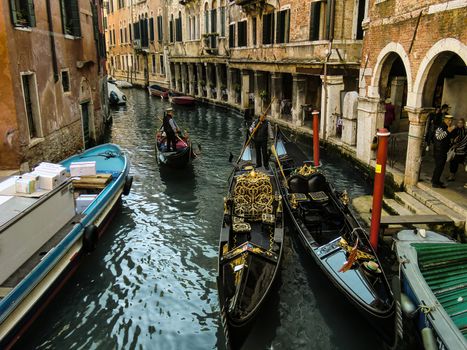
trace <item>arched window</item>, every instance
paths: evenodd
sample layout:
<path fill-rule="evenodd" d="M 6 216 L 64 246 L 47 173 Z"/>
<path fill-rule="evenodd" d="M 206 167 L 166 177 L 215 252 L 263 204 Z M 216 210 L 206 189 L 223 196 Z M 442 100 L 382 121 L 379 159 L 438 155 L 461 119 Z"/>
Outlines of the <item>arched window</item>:
<path fill-rule="evenodd" d="M 220 3 L 219 13 L 220 15 L 220 35 L 221 37 L 225 37 L 226 17 L 225 12 L 226 14 L 225 0 L 221 0 Z"/>
<path fill-rule="evenodd" d="M 216 33 L 217 31 L 217 4 L 216 0 L 213 0 L 211 10 L 211 33 Z"/>
<path fill-rule="evenodd" d="M 206 34 L 209 33 L 209 11 L 208 4 L 206 1 L 204 10 L 205 20 L 204 31 Z"/>
<path fill-rule="evenodd" d="M 176 28 L 176 40 L 177 42 L 181 42 L 182 40 L 182 18 L 181 11 L 179 11 L 178 16 L 179 17 L 175 20 Z"/>

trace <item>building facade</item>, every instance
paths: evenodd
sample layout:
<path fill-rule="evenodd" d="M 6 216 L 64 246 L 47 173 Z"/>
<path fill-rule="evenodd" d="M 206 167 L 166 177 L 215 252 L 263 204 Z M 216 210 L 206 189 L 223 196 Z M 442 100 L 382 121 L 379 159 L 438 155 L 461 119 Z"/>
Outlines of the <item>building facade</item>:
<path fill-rule="evenodd" d="M 0 92 L 2 109 L 0 120 L 0 169 L 16 169 L 26 162 L 31 166 L 43 160 L 58 161 L 99 140 L 104 132 L 104 122 L 106 110 L 105 49 L 100 24 L 102 17 L 101 1 L 32 1 L 2 0 L 0 4 L 0 60 L 2 64 Z"/>
<path fill-rule="evenodd" d="M 110 75 L 117 80 L 124 80 L 138 85 L 145 86 L 152 84 L 167 86 L 167 55 L 165 51 L 165 43 L 167 39 L 167 8 L 162 0 L 108 0 L 105 9 L 105 23 L 106 42 L 108 49 L 108 70 Z"/>
<path fill-rule="evenodd" d="M 395 107 L 395 121 L 391 127 L 397 153 L 403 154 L 400 170 L 404 175 L 404 185 L 413 185 L 418 182 L 422 165 L 423 140 L 425 135 L 427 115 L 438 105 L 446 103 L 451 106 L 449 113 L 458 118 L 467 117 L 467 106 L 465 96 L 467 85 L 467 28 L 466 24 L 467 12 L 467 2 L 462 0 L 447 1 L 431 0 L 424 1 L 410 0 L 370 0 L 368 16 L 364 23 L 365 34 L 362 55 L 359 94 L 356 157 L 368 164 L 372 156 L 370 145 L 377 128 L 383 126 L 385 112 L 383 102 L 388 98 Z"/>

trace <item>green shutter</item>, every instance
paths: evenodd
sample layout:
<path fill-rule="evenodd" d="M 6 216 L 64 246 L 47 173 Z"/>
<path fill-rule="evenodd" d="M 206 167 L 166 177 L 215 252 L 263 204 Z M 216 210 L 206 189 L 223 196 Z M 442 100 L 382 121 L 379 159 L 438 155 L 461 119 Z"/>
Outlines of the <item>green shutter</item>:
<path fill-rule="evenodd" d="M 93 3 L 91 3 L 92 14 L 93 18 L 92 17 L 93 22 L 94 38 L 97 42 L 99 39 L 99 35 L 98 18 L 98 14 L 96 5 Z"/>
<path fill-rule="evenodd" d="M 29 26 L 31 27 L 35 27 L 36 25 L 35 13 L 34 8 L 34 1 L 32 0 L 28 0 L 28 8 L 29 22 Z"/>
<path fill-rule="evenodd" d="M 10 4 L 11 18 L 13 25 L 16 26 L 17 24 L 17 12 L 16 7 L 15 0 L 10 0 Z"/>
<path fill-rule="evenodd" d="M 72 19 L 71 24 L 72 26 L 73 36 L 79 37 L 81 36 L 80 21 L 80 15 L 79 11 L 78 0 L 67 0 L 70 1 L 71 11 L 71 15 Z"/>

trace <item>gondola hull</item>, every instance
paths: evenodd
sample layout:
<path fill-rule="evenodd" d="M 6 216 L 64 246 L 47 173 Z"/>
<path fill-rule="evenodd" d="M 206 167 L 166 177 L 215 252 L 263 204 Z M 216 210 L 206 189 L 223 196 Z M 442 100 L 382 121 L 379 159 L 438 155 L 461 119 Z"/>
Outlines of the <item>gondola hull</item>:
<path fill-rule="evenodd" d="M 391 290 L 383 271 L 379 267 L 381 265 L 370 245 L 365 231 L 361 227 L 347 205 L 348 199 L 344 199 L 343 194 L 336 191 L 323 174 L 310 167 L 302 167 L 297 165 L 287 152 L 286 145 L 279 137 L 276 141 L 276 149 L 281 150 L 277 158 L 282 159 L 287 166 L 284 174 L 287 178 L 287 182 L 281 183 L 281 191 L 287 211 L 293 224 L 298 237 L 309 254 L 331 282 L 364 317 L 376 328 L 387 343 L 392 345 L 395 338 L 395 304 Z M 312 173 L 303 174 L 297 173 L 305 169 Z M 369 269 L 376 266 L 375 271 Z M 341 270 L 347 264 L 347 269 Z"/>
<path fill-rule="evenodd" d="M 190 164 L 194 156 L 191 144 L 188 144 L 188 146 L 181 149 L 179 149 L 175 152 L 167 152 L 161 151 L 161 146 L 159 143 L 156 147 L 156 158 L 159 165 L 175 168 L 183 168 Z"/>
<path fill-rule="evenodd" d="M 171 102 L 178 105 L 183 105 L 187 106 L 194 105 L 195 103 L 195 98 L 194 98 L 190 96 L 174 96 L 172 97 L 171 98 Z"/>
<path fill-rule="evenodd" d="M 279 186 L 275 175 L 272 171 L 256 172 L 243 165 L 232 174 L 229 190 L 229 194 L 224 203 L 224 218 L 220 235 L 218 270 L 217 280 L 222 323 L 228 349 L 239 349 L 247 337 L 256 318 L 264 305 L 279 276 L 280 266 L 282 258 L 284 231 L 284 219 L 282 209 L 282 200 L 279 194 Z"/>

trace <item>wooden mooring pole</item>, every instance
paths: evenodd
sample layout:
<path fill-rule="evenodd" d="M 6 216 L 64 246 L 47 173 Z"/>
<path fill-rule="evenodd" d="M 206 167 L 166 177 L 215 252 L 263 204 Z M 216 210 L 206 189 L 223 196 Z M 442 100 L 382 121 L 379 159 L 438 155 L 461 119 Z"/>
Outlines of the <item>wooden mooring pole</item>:
<path fill-rule="evenodd" d="M 380 227 L 382 206 L 384 191 L 384 186 L 385 174 L 387 159 L 388 142 L 390 133 L 387 129 L 383 128 L 378 130 L 377 134 L 378 140 L 378 145 L 375 172 L 374 186 L 373 197 L 372 212 L 370 232 L 370 243 L 375 251 L 377 251 L 378 245 L 378 239 Z"/>
<path fill-rule="evenodd" d="M 314 166 L 317 167 L 320 165 L 320 161 L 319 156 L 320 158 L 319 151 L 319 111 L 315 110 L 312 112 L 313 120 L 313 154 Z"/>

